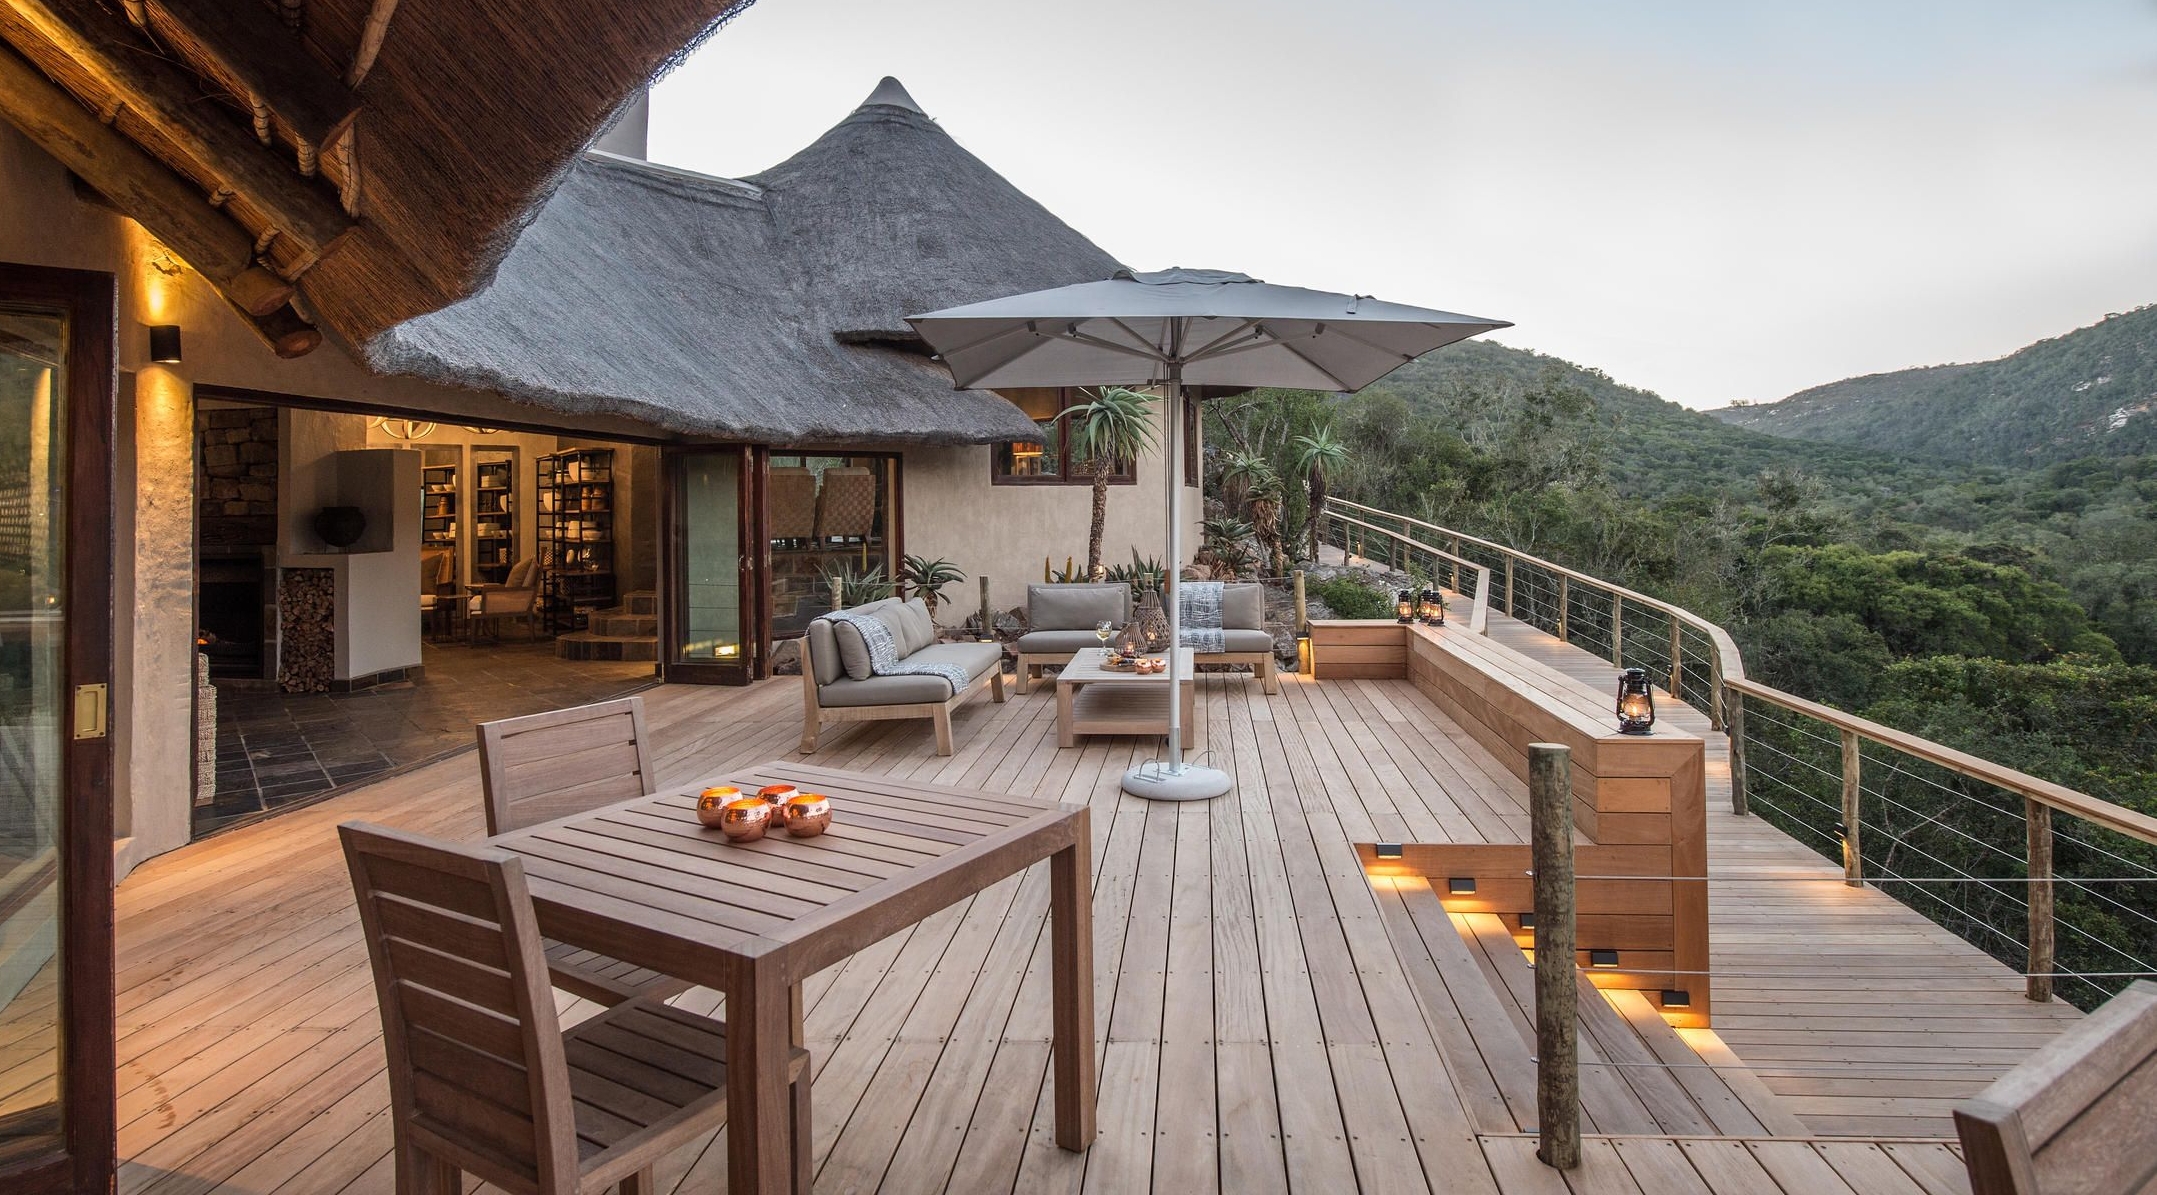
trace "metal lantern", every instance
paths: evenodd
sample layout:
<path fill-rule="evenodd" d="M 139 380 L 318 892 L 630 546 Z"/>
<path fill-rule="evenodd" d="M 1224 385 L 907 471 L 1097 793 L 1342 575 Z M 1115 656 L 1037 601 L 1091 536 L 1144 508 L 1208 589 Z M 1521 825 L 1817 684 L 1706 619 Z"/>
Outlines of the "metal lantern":
<path fill-rule="evenodd" d="M 1633 735 L 1645 735 L 1651 733 L 1655 718 L 1653 695 L 1645 670 L 1638 668 L 1627 668 L 1620 674 L 1617 693 L 1616 712 L 1620 732 Z"/>
<path fill-rule="evenodd" d="M 1396 610 L 1398 623 L 1409 624 L 1415 621 L 1417 606 L 1417 593 L 1411 590 L 1402 590 L 1397 592 Z"/>
<path fill-rule="evenodd" d="M 1442 594 L 1436 588 L 1427 588 L 1421 591 L 1419 612 L 1422 621 L 1428 626 L 1443 626 L 1445 609 Z"/>

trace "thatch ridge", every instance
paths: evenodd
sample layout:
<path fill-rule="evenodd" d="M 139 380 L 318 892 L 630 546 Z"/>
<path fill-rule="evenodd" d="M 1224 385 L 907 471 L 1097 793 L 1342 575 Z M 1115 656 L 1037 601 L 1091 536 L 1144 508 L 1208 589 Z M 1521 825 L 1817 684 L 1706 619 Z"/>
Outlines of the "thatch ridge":
<path fill-rule="evenodd" d="M 372 366 L 437 382 L 486 389 L 566 415 L 609 414 L 637 420 L 680 436 L 791 444 L 976 443 L 1033 437 L 1031 420 L 992 393 L 951 390 L 948 374 L 918 351 L 904 313 L 1109 275 L 1119 264 L 959 146 L 918 109 L 886 101 L 897 83 L 891 81 L 813 145 L 768 171 L 737 181 L 597 152 L 582 156 L 480 295 L 395 327 L 366 346 Z"/>

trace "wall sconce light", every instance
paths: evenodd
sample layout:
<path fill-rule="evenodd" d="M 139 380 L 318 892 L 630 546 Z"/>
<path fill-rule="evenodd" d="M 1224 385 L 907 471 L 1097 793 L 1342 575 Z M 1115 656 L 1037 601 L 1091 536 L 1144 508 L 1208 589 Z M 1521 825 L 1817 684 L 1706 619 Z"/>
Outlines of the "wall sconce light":
<path fill-rule="evenodd" d="M 1630 735 L 1646 735 L 1651 733 L 1655 718 L 1653 696 L 1645 670 L 1638 668 L 1627 668 L 1619 676 L 1616 709 L 1619 732 Z"/>
<path fill-rule="evenodd" d="M 1449 877 L 1447 883 L 1449 895 L 1471 895 L 1477 893 L 1477 880 L 1472 877 Z"/>
<path fill-rule="evenodd" d="M 1593 949 L 1589 951 L 1590 961 L 1590 966 L 1596 968 L 1616 968 L 1619 964 L 1619 952 L 1614 949 Z"/>
<path fill-rule="evenodd" d="M 1536 924 L 1536 917 L 1534 913 L 1530 912 L 1519 914 L 1519 925 L 1521 929 L 1528 930 L 1534 929 Z"/>
<path fill-rule="evenodd" d="M 1441 592 L 1434 588 L 1428 588 L 1421 591 L 1419 609 L 1420 618 L 1424 624 L 1432 626 L 1444 626 L 1445 606 Z"/>
<path fill-rule="evenodd" d="M 1417 606 L 1417 595 L 1415 591 L 1402 590 L 1397 593 L 1396 607 L 1397 621 L 1402 624 L 1409 624 L 1415 621 Z"/>
<path fill-rule="evenodd" d="M 1660 1003 L 1663 1007 L 1672 1008 L 1690 1008 L 1690 992 L 1682 990 L 1662 990 L 1659 994 Z"/>
<path fill-rule="evenodd" d="M 1298 635 L 1296 639 L 1298 662 L 1298 672 L 1302 675 L 1312 675 L 1314 670 L 1314 660 L 1311 636 L 1307 632 Z"/>
<path fill-rule="evenodd" d="M 1382 843 L 1374 844 L 1374 856 L 1379 859 L 1398 860 L 1404 856 L 1401 844 L 1397 843 Z"/>
<path fill-rule="evenodd" d="M 177 325 L 164 324 L 147 326 L 149 353 L 151 363 L 166 364 L 180 364 L 183 360 L 181 327 Z"/>

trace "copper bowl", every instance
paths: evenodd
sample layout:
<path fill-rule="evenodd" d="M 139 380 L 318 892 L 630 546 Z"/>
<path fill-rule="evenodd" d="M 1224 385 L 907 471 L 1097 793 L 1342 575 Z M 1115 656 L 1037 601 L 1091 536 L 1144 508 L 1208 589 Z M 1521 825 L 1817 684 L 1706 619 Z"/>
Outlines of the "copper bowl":
<path fill-rule="evenodd" d="M 738 843 L 755 842 L 763 837 L 772 820 L 772 805 L 758 798 L 746 797 L 733 800 L 723 806 L 719 828 L 731 840 Z"/>
<path fill-rule="evenodd" d="M 739 790 L 733 786 L 715 786 L 703 790 L 699 795 L 696 807 L 696 815 L 701 824 L 709 828 L 721 827 L 722 823 L 722 812 L 724 807 L 739 796 Z"/>
<path fill-rule="evenodd" d="M 829 797 L 818 793 L 802 793 L 789 798 L 782 807 L 784 826 L 789 835 L 802 838 L 814 837 L 824 832 L 830 823 L 832 815 Z"/>
<path fill-rule="evenodd" d="M 755 795 L 774 806 L 775 817 L 779 813 L 786 801 L 798 791 L 796 786 L 783 783 L 762 786 Z"/>

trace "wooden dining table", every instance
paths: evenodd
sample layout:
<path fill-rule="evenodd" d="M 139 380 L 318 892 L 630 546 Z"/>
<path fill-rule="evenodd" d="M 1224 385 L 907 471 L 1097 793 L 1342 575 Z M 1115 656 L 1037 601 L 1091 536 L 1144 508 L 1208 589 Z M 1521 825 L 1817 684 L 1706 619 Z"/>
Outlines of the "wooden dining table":
<path fill-rule="evenodd" d="M 808 975 L 1046 858 L 1050 864 L 1055 1131 L 1062 1149 L 1083 1151 L 1096 1135 L 1089 815 L 1086 809 L 780 761 L 499 835 L 488 842 L 521 855 L 542 935 L 723 992 L 728 1029 L 729 1191 L 781 1195 L 792 1183 L 787 1133 L 789 1048 L 802 1042 L 800 985 Z M 833 820 L 821 836 L 796 839 L 775 828 L 757 843 L 736 843 L 699 823 L 694 812 L 698 791 L 722 783 L 750 793 L 767 784 L 790 784 L 831 797 Z"/>

